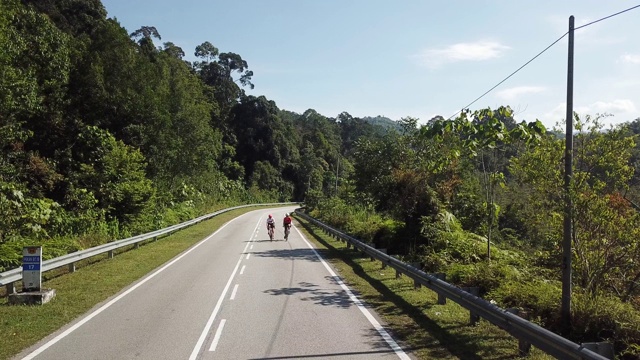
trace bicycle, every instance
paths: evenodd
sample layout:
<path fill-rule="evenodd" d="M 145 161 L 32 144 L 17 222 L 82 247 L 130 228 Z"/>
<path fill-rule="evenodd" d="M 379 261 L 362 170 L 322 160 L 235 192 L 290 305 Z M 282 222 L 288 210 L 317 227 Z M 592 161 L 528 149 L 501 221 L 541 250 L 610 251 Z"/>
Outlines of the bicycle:
<path fill-rule="evenodd" d="M 290 224 L 283 227 L 285 228 L 284 233 L 284 240 L 287 241 L 288 241 L 288 237 L 290 233 L 291 224 L 290 226 Z"/>
<path fill-rule="evenodd" d="M 273 241 L 274 237 L 274 227 L 269 227 L 268 232 L 268 236 L 269 234 L 270 241 Z"/>

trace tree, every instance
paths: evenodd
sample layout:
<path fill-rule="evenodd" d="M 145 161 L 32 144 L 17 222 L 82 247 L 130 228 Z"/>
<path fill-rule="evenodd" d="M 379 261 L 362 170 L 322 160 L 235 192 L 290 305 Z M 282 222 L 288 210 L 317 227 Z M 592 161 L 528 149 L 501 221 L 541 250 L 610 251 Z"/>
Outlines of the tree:
<path fill-rule="evenodd" d="M 570 193 L 574 206 L 572 248 L 575 259 L 572 263 L 574 267 L 575 280 L 592 295 L 596 295 L 602 288 L 612 288 L 625 299 L 638 288 L 636 284 L 640 271 L 635 264 L 640 258 L 640 250 L 637 241 L 640 217 L 622 197 L 634 172 L 628 161 L 635 143 L 624 127 L 614 127 L 603 133 L 599 117 L 586 116 L 583 121 L 576 113 L 575 122 L 577 133 L 574 144 L 574 167 Z M 546 211 L 537 214 L 541 222 L 550 224 L 546 236 L 551 239 L 550 251 L 558 251 L 562 238 L 562 214 L 564 205 L 563 190 L 563 141 L 547 135 L 537 147 L 513 160 L 511 168 L 518 181 L 530 185 L 532 189 L 530 201 Z"/>
<path fill-rule="evenodd" d="M 496 189 L 505 185 L 505 177 L 498 160 L 504 157 L 498 154 L 508 150 L 513 143 L 520 142 L 530 144 L 535 143 L 546 130 L 540 121 L 516 124 L 512 119 L 512 111 L 507 107 L 502 107 L 494 111 L 488 108 L 471 113 L 467 110 L 461 112 L 460 116 L 453 121 L 441 120 L 435 120 L 426 132 L 428 136 L 442 137 L 444 134 L 451 133 L 462 140 L 460 151 L 477 159 L 481 171 L 486 211 L 487 259 L 491 259 L 491 246 L 492 232 L 499 214 L 500 209 L 496 202 Z M 510 124 L 509 128 L 506 123 Z"/>

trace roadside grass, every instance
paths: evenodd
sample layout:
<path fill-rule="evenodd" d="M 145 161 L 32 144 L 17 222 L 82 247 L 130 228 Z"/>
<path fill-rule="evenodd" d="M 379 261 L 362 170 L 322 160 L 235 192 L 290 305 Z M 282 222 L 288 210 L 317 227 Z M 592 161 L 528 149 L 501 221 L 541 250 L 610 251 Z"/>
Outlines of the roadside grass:
<path fill-rule="evenodd" d="M 346 244 L 324 233 L 321 229 L 297 216 L 296 221 L 301 224 L 303 231 L 338 272 L 342 278 L 358 295 L 366 304 L 378 314 L 396 340 L 419 359 L 501 359 L 520 359 L 517 340 L 501 329 L 482 319 L 475 325 L 469 325 L 469 312 L 449 299 L 445 305 L 437 305 L 437 294 L 426 288 L 414 289 L 413 280 L 405 276 L 396 279 L 395 270 L 389 267 L 382 269 L 382 264 L 353 249 L 347 249 Z M 554 359 L 542 351 L 532 347 L 528 359 Z"/>
<path fill-rule="evenodd" d="M 43 288 L 52 288 L 56 290 L 56 296 L 51 302 L 41 306 L 9 306 L 7 297 L 0 298 L 0 359 L 7 359 L 17 354 L 103 302 L 145 275 L 164 264 L 206 237 L 230 220 L 242 214 L 260 208 L 251 207 L 231 211 L 177 232 L 169 236 L 143 244 L 137 249 L 132 248 L 117 253 L 112 259 L 107 259 L 106 255 L 97 256 L 77 266 L 77 271 L 71 274 L 66 267 L 43 274 Z"/>

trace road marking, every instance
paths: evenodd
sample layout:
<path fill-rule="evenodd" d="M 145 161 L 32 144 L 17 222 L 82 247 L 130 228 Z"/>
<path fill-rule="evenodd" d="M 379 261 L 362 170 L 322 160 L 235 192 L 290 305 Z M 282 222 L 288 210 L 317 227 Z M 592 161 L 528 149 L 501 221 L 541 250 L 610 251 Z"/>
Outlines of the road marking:
<path fill-rule="evenodd" d="M 242 275 L 243 274 L 246 267 L 244 264 L 242 268 L 241 267 L 240 275 Z"/>
<path fill-rule="evenodd" d="M 252 246 L 251 244 L 250 249 L 253 249 L 253 245 Z"/>
<path fill-rule="evenodd" d="M 230 300 L 234 300 L 238 289 L 239 284 L 236 284 L 234 287 L 234 288 L 230 297 Z"/>
<path fill-rule="evenodd" d="M 223 301 L 229 289 L 231 283 L 237 271 L 242 260 L 242 254 L 240 257 L 229 279 L 219 298 L 217 303 L 200 336 L 188 360 L 196 360 L 198 355 L 211 328 Z M 250 243 L 248 241 L 242 253 L 246 252 L 246 251 Z M 260 219 L 256 225 L 256 230 L 260 222 Z"/>
<path fill-rule="evenodd" d="M 181 255 L 144 279 L 107 303 L 68 329 L 23 358 L 23 360 L 30 360 L 46 350 L 92 319 L 124 297 L 135 290 L 178 261 L 203 244 L 210 239 L 225 227 L 237 218 L 235 218 L 226 223 L 212 234 L 198 243 Z"/>
<path fill-rule="evenodd" d="M 366 308 L 363 304 L 344 283 L 340 277 L 336 275 L 332 269 L 324 260 L 316 250 L 309 242 L 303 234 L 296 227 L 296 230 L 303 240 L 312 251 L 334 279 L 341 287 L 346 292 L 349 297 L 377 331 L 380 335 L 387 343 L 400 359 L 406 360 L 410 360 L 410 358 L 387 332 L 376 319 Z"/>
<path fill-rule="evenodd" d="M 246 260 L 248 260 L 251 254 L 252 253 L 247 253 L 246 258 Z"/>
<path fill-rule="evenodd" d="M 221 336 L 222 331 L 226 322 L 226 319 L 222 319 L 216 332 L 212 343 L 209 349 L 209 351 L 215 351 L 216 349 Z"/>

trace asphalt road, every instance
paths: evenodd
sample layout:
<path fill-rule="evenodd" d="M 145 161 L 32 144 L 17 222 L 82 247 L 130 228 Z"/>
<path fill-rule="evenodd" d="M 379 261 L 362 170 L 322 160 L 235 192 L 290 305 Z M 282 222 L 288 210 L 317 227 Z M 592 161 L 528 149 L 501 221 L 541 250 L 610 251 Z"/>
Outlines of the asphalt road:
<path fill-rule="evenodd" d="M 253 211 L 234 219 L 190 249 L 61 330 L 21 354 L 19 358 L 28 359 L 296 359 L 410 359 L 379 323 L 378 318 L 359 301 L 296 228 L 295 222 L 288 241 L 284 241 L 281 220 L 292 207 Z M 266 231 L 266 216 L 272 213 L 278 226 L 275 241 L 270 241 Z"/>

